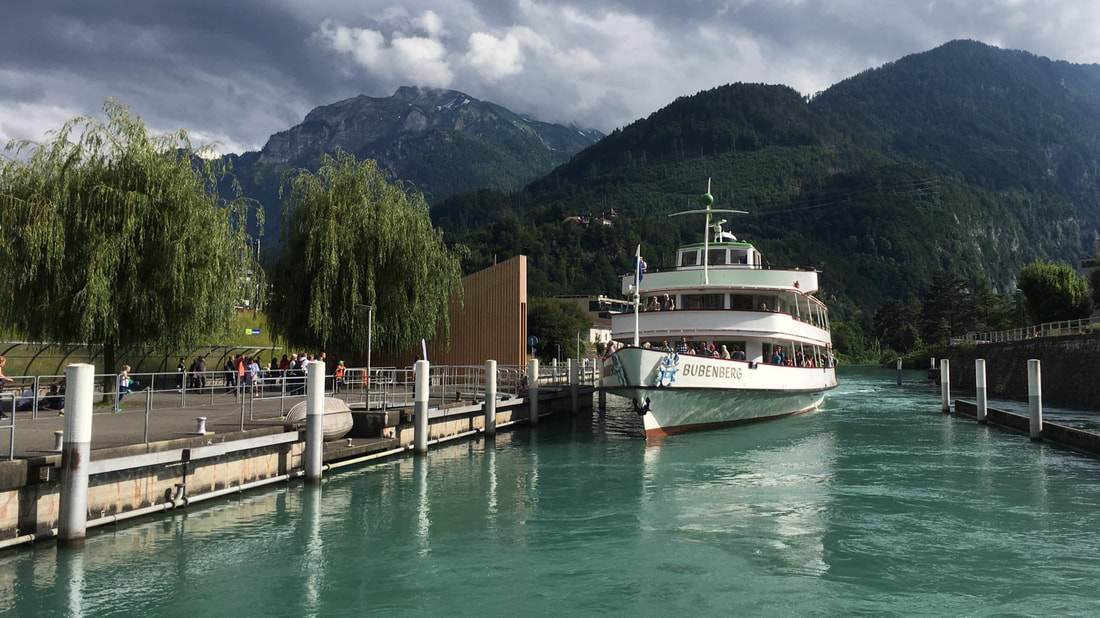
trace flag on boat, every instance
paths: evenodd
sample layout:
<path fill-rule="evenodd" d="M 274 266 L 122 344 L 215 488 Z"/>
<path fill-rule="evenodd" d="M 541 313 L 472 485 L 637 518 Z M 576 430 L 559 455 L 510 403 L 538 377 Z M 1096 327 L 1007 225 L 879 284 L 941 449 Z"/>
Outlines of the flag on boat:
<path fill-rule="evenodd" d="M 635 287 L 639 286 L 646 270 L 647 266 L 640 253 L 640 243 L 637 247 L 635 259 Z"/>

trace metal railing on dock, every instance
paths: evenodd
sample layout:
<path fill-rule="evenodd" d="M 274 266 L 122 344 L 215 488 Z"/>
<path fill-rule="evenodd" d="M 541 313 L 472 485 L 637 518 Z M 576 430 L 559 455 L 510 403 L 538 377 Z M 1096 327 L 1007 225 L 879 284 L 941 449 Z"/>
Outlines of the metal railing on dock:
<path fill-rule="evenodd" d="M 254 378 L 231 371 L 129 373 L 130 388 L 119 388 L 119 376 L 115 374 L 96 374 L 94 395 L 97 413 L 144 411 L 143 423 L 134 423 L 132 443 L 149 442 L 158 420 L 158 412 L 187 409 L 204 410 L 239 410 L 239 429 L 249 423 L 274 421 L 285 417 L 290 407 L 305 400 L 305 373 L 288 370 L 265 370 Z M 58 417 L 65 407 L 65 379 L 63 375 L 38 375 L 34 376 L 12 376 L 0 391 L 0 431 L 8 430 L 7 459 L 13 459 L 16 453 L 17 427 L 24 422 Z M 347 368 L 340 380 L 331 372 L 324 379 L 325 395 L 376 410 L 413 406 L 415 372 L 413 368 L 371 368 L 369 379 L 365 368 Z M 453 366 L 430 366 L 429 405 L 440 408 L 460 402 L 477 403 L 485 400 L 486 393 L 485 365 Z M 526 366 L 499 365 L 497 369 L 497 399 L 524 397 L 529 380 Z M 568 366 L 563 364 L 540 368 L 539 384 L 545 386 L 568 386 Z M 595 362 L 585 358 L 579 369 L 580 384 L 594 384 L 599 377 Z"/>

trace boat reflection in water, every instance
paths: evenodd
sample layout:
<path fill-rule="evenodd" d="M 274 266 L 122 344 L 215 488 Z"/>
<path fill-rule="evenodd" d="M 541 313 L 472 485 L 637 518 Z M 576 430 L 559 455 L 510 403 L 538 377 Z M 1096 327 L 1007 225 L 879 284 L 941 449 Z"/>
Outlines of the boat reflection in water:
<path fill-rule="evenodd" d="M 719 549 L 729 558 L 752 561 L 755 570 L 823 576 L 829 569 L 824 550 L 834 471 L 836 440 L 832 434 L 820 432 L 813 422 L 783 422 L 695 435 L 688 439 L 650 440 L 644 455 L 642 526 L 655 537 L 673 537 Z"/>

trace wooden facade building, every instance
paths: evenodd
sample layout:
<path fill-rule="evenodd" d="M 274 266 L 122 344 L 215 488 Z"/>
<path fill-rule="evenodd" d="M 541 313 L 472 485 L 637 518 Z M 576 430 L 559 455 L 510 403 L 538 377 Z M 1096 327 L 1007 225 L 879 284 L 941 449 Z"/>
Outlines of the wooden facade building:
<path fill-rule="evenodd" d="M 499 365 L 522 365 L 526 363 L 527 318 L 527 256 L 520 255 L 462 278 L 463 300 L 452 299 L 449 309 L 450 333 L 448 342 L 428 341 L 428 360 L 434 365 L 482 365 L 487 360 L 496 360 Z M 419 346 L 402 354 L 385 356 L 375 359 L 374 366 L 406 367 L 422 357 Z"/>

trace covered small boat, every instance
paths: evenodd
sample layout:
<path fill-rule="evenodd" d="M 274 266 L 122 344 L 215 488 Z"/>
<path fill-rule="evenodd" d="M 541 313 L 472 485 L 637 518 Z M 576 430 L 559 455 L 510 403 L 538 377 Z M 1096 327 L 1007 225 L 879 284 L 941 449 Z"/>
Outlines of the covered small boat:
<path fill-rule="evenodd" d="M 345 436 L 351 429 L 353 425 L 353 419 L 350 408 L 344 400 L 336 398 L 323 398 L 324 404 L 323 436 L 324 440 L 334 440 Z M 304 425 L 306 420 L 307 406 L 307 401 L 303 401 L 294 405 L 288 412 L 283 421 L 288 425 Z"/>

